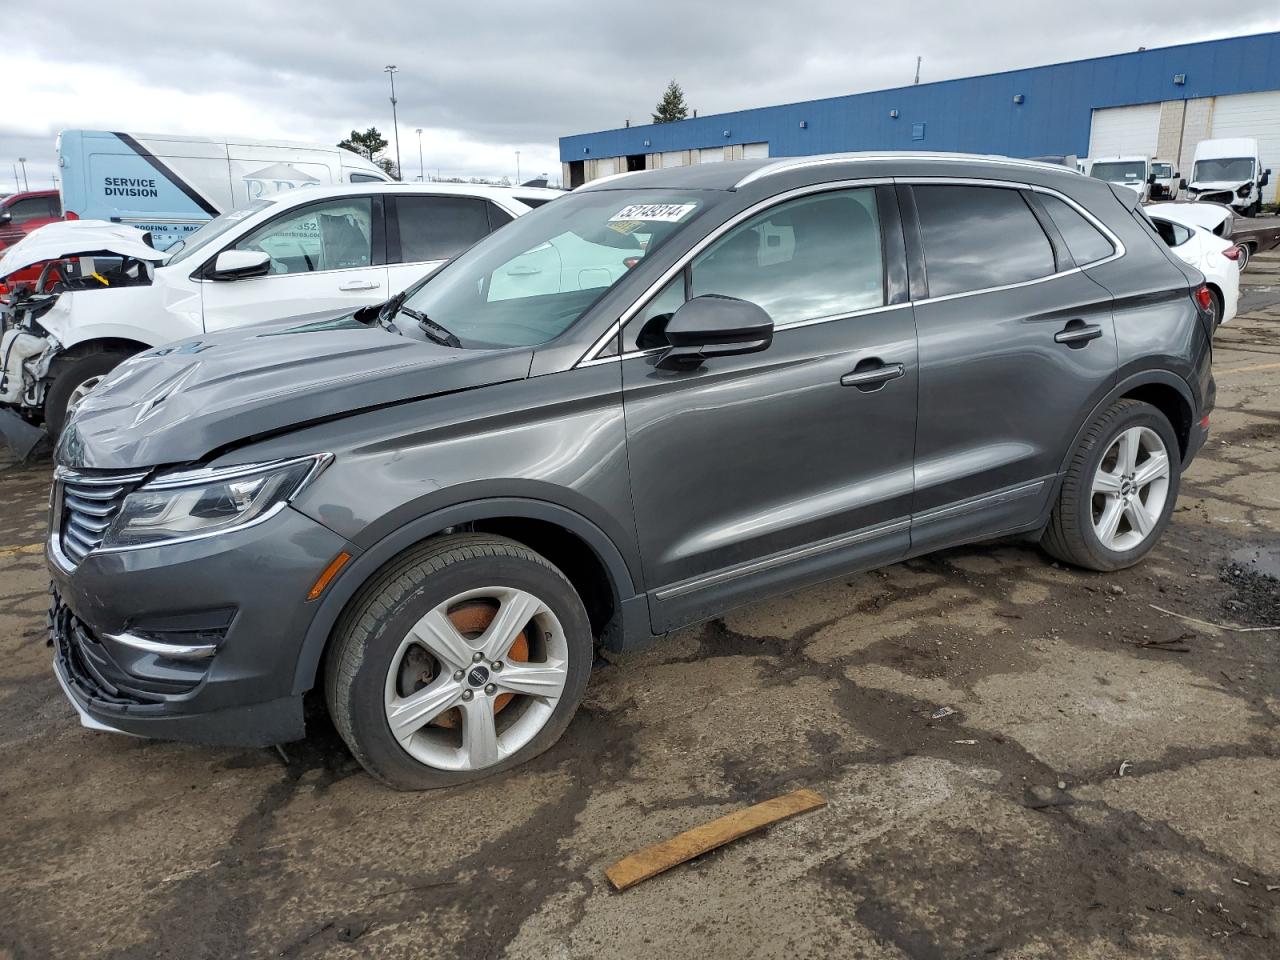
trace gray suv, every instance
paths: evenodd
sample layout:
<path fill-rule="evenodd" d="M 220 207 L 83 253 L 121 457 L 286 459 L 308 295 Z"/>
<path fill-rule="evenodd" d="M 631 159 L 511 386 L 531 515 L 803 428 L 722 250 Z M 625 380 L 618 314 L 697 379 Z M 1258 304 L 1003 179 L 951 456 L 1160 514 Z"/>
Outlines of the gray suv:
<path fill-rule="evenodd" d="M 503 771 L 549 748 L 568 725 L 585 691 L 596 645 L 622 651 L 746 601 L 969 541 L 1018 534 L 1036 536 L 1052 556 L 1091 570 L 1118 570 L 1144 557 L 1170 521 L 1182 471 L 1204 442 L 1214 395 L 1207 289 L 1161 242 L 1129 191 L 1052 166 L 998 158 L 905 154 L 736 162 L 639 173 L 584 187 L 511 223 L 380 309 L 184 340 L 126 361 L 87 398 L 60 439 L 48 546 L 56 675 L 86 724 L 145 736 L 259 746 L 304 736 L 303 696 L 319 685 L 337 730 L 369 773 L 398 788 L 445 786 Z"/>

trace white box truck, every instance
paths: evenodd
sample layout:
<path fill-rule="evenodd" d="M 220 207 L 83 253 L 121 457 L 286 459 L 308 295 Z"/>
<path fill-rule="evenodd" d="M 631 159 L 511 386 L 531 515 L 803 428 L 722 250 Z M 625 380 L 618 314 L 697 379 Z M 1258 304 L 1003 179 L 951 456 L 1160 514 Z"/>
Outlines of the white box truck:
<path fill-rule="evenodd" d="M 380 167 L 352 152 L 333 146 L 268 141 L 231 137 L 202 137 L 68 129 L 59 135 L 57 145 L 63 207 L 68 219 L 100 220 L 129 225 L 150 233 L 157 249 L 164 249 L 216 216 L 287 189 L 308 185 L 391 181 Z"/>

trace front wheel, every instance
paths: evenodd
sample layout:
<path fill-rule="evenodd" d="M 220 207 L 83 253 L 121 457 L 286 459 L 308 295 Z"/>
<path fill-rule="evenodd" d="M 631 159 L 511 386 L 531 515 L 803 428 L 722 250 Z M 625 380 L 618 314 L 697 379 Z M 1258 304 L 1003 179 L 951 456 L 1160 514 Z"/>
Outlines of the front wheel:
<path fill-rule="evenodd" d="M 340 622 L 326 669 L 326 697 L 335 726 L 357 759 L 373 776 L 398 789 L 422 789 L 463 783 L 514 767 L 551 747 L 567 727 L 585 692 L 594 650 L 590 624 L 581 599 L 564 575 L 544 558 L 520 544 L 494 535 L 460 534 L 438 538 L 411 552 L 368 586 Z"/>
<path fill-rule="evenodd" d="M 78 356 L 55 358 L 50 371 L 51 380 L 45 396 L 45 422 L 48 433 L 56 441 L 65 425 L 84 399 L 115 367 L 131 355 L 119 350 L 105 350 Z"/>
<path fill-rule="evenodd" d="M 1051 519 L 1041 541 L 1047 551 L 1060 560 L 1095 571 L 1112 571 L 1132 566 L 1150 551 L 1168 525 L 1178 493 L 1180 481 L 1179 442 L 1167 418 L 1157 408 L 1138 400 L 1122 399 L 1097 418 L 1086 431 L 1068 467 Z"/>

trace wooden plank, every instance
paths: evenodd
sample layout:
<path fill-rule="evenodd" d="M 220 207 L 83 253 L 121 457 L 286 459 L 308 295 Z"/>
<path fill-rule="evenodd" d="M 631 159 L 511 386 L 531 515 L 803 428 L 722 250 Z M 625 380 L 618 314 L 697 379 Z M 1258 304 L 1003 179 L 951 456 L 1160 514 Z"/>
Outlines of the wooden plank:
<path fill-rule="evenodd" d="M 616 890 L 624 890 L 686 861 L 789 817 L 825 806 L 826 800 L 814 791 L 801 789 L 731 813 L 637 852 L 617 862 L 606 870 L 606 875 Z"/>

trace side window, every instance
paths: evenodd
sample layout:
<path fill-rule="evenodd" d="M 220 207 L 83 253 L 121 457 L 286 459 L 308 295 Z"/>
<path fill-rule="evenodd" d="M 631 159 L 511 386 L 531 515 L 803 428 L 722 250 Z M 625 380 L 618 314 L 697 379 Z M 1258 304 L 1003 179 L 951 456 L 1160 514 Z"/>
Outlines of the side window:
<path fill-rule="evenodd" d="M 411 263 L 450 259 L 490 232 L 486 202 L 480 198 L 440 196 L 401 196 L 395 198 L 400 240 L 400 262 Z"/>
<path fill-rule="evenodd" d="M 916 184 L 913 188 L 922 235 L 929 297 L 935 297 L 1022 282 L 1054 274 L 1056 269 L 1052 245 L 1018 190 L 994 187 Z"/>
<path fill-rule="evenodd" d="M 783 203 L 732 229 L 694 260 L 691 267 L 690 297 L 716 293 L 750 301 L 764 308 L 778 327 L 807 320 L 837 316 L 885 304 L 881 242 L 874 189 L 864 188 L 814 195 Z"/>
<path fill-rule="evenodd" d="M 1192 231 L 1184 226 L 1158 217 L 1151 217 L 1151 222 L 1162 239 L 1170 247 L 1177 247 L 1188 241 L 1192 235 Z"/>
<path fill-rule="evenodd" d="M 354 183 L 377 182 L 385 182 L 382 178 L 372 174 L 364 173 L 351 173 L 349 176 L 349 182 Z"/>
<path fill-rule="evenodd" d="M 366 267 L 372 263 L 372 200 L 367 197 L 355 197 L 319 203 L 293 210 L 265 224 L 235 244 L 235 250 L 264 250 L 271 258 L 270 271 L 274 274 L 302 273 Z"/>
<path fill-rule="evenodd" d="M 58 218 L 62 217 L 62 208 L 60 196 L 56 195 L 46 198 L 47 210 L 47 216 L 54 218 Z"/>
<path fill-rule="evenodd" d="M 48 206 L 43 198 L 36 197 L 16 201 L 7 208 L 11 215 L 10 223 L 15 226 L 33 220 L 48 217 Z"/>
<path fill-rule="evenodd" d="M 685 302 L 684 275 L 683 271 L 673 278 L 656 297 L 649 302 L 644 309 L 629 321 L 623 333 L 623 352 L 629 352 L 664 347 L 667 343 L 664 333 L 665 328 L 675 311 Z"/>
<path fill-rule="evenodd" d="M 1082 267 L 1113 254 L 1114 248 L 1111 242 L 1081 214 L 1069 204 L 1057 197 L 1045 194 L 1038 194 L 1038 198 L 1061 234 L 1076 264 Z"/>
<path fill-rule="evenodd" d="M 486 205 L 488 214 L 490 232 L 504 225 L 510 222 L 514 219 L 513 215 L 490 201 L 486 201 Z"/>

